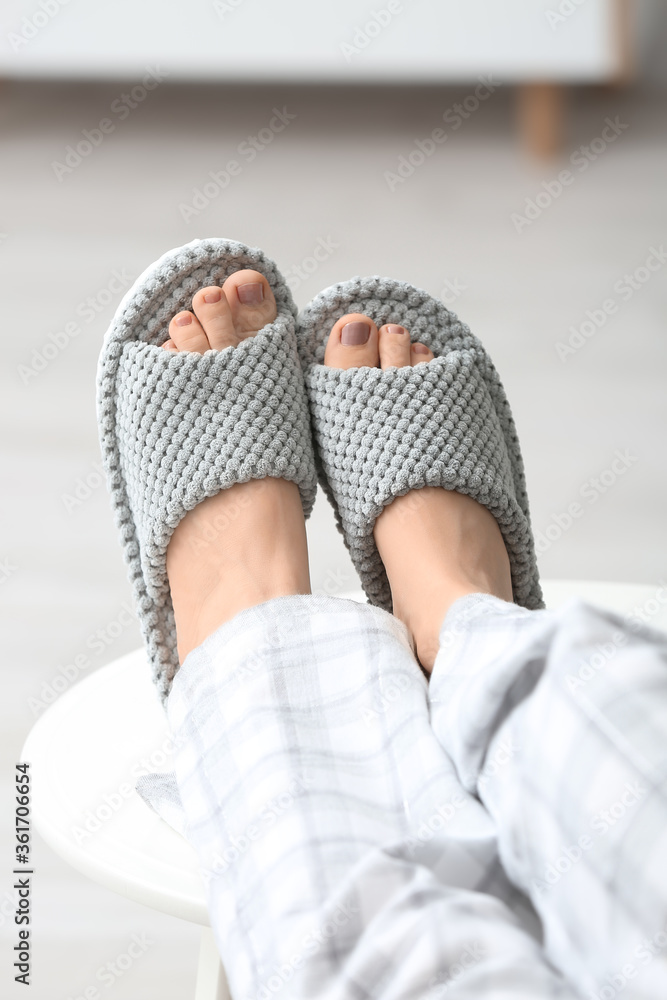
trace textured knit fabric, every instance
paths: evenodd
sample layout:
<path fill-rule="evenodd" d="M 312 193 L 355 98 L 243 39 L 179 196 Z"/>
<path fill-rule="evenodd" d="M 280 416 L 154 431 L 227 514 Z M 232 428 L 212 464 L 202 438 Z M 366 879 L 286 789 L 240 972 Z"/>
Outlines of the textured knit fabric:
<path fill-rule="evenodd" d="M 373 538 L 373 526 L 383 507 L 396 497 L 425 486 L 438 486 L 464 493 L 485 505 L 498 521 L 510 558 L 514 601 L 528 608 L 543 607 L 531 530 L 523 464 L 516 430 L 504 389 L 484 346 L 457 317 L 429 294 L 406 283 L 380 277 L 358 278 L 330 287 L 318 295 L 298 317 L 297 338 L 310 405 L 320 483 L 335 509 L 338 524 L 370 602 L 390 611 L 391 597 L 388 579 Z M 323 366 L 326 342 L 333 325 L 343 314 L 356 312 L 366 314 L 379 326 L 391 321 L 409 330 L 412 340 L 427 344 L 437 357 L 427 364 L 384 370 L 366 367 L 344 371 Z"/>
<path fill-rule="evenodd" d="M 103 458 L 139 618 L 159 691 L 165 698 L 178 665 L 174 617 L 166 571 L 166 551 L 172 532 L 188 510 L 231 485 L 274 475 L 298 484 L 306 517 L 310 514 L 315 499 L 316 481 L 308 411 L 294 333 L 295 307 L 288 288 L 273 262 L 260 251 L 225 239 L 206 239 L 168 252 L 142 274 L 122 301 L 105 338 L 98 371 L 98 414 Z M 246 268 L 256 269 L 267 277 L 277 301 L 277 319 L 253 337 L 222 351 L 174 353 L 162 350 L 173 315 L 192 306 L 192 294 L 205 285 L 221 285 L 231 273 Z"/>
<path fill-rule="evenodd" d="M 169 720 L 177 738 L 176 775 L 189 837 L 199 856 L 214 931 L 235 999 L 423 1000 L 540 1000 L 547 997 L 660 1000 L 667 996 L 667 638 L 576 600 L 555 612 L 528 612 L 492 597 L 477 594 L 456 602 L 442 627 L 440 649 L 429 685 L 415 663 L 402 624 L 380 610 L 337 598 L 283 597 L 238 614 L 189 655 L 176 679 L 168 704 Z M 544 946 L 528 895 L 544 923 Z M 153 785 L 154 806 L 161 808 L 159 787 Z"/>

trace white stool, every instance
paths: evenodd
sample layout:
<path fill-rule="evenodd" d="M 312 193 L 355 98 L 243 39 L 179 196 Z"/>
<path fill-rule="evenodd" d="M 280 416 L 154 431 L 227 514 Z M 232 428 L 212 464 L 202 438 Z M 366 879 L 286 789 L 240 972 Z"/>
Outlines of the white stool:
<path fill-rule="evenodd" d="M 37 721 L 24 746 L 22 760 L 31 763 L 33 824 L 47 843 L 73 867 L 104 886 L 148 906 L 203 926 L 195 1000 L 229 1000 L 228 986 L 211 931 L 195 853 L 191 846 L 149 808 L 133 789 L 136 776 L 149 770 L 170 770 L 172 765 L 166 718 L 149 675 L 143 648 L 103 667 L 62 695 Z M 580 581 L 544 581 L 543 586 L 548 607 L 556 607 L 574 594 L 624 614 L 645 606 L 653 626 L 667 630 L 667 605 L 658 603 L 654 586 Z M 342 595 L 364 601 L 360 592 Z"/>

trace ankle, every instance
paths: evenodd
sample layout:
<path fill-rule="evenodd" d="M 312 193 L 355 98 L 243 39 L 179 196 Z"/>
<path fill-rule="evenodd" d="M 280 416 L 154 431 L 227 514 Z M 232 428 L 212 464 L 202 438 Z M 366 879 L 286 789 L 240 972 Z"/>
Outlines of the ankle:
<path fill-rule="evenodd" d="M 180 594 L 174 598 L 174 609 L 177 631 L 179 660 L 183 661 L 190 651 L 198 646 L 221 626 L 241 612 L 276 598 L 311 593 L 308 577 L 294 570 L 283 562 L 270 560 L 260 568 L 253 568 L 242 562 L 236 563 L 229 562 L 214 581 L 202 582 L 201 588 L 196 593 Z"/>
<path fill-rule="evenodd" d="M 467 496 L 437 488 L 425 488 L 399 498 L 386 508 L 376 522 L 374 535 L 391 587 L 394 614 L 406 624 L 414 639 L 418 658 L 427 672 L 432 669 L 439 646 L 439 633 L 448 610 L 457 599 L 471 593 L 487 593 L 509 601 L 513 600 L 509 560 L 498 524 L 488 510 Z"/>
<path fill-rule="evenodd" d="M 461 598 L 473 594 L 486 594 L 503 597 L 511 602 L 511 596 L 498 592 L 500 588 L 487 578 L 472 580 L 462 576 L 450 576 L 426 579 L 426 585 L 420 588 L 416 587 L 409 594 L 394 585 L 392 591 L 393 614 L 406 625 L 415 645 L 416 656 L 426 672 L 431 673 L 440 645 L 440 633 L 447 614 L 454 603 Z"/>
<path fill-rule="evenodd" d="M 304 518 L 298 488 L 292 483 L 277 479 L 264 479 L 236 485 L 201 503 L 183 519 L 173 534 L 167 553 L 167 568 L 175 617 L 180 661 L 221 625 L 241 611 L 277 597 L 310 593 L 310 586 Z"/>

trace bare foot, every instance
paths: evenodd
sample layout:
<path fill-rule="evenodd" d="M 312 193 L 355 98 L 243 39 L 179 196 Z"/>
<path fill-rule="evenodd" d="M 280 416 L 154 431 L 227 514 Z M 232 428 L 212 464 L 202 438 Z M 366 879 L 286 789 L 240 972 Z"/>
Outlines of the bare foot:
<path fill-rule="evenodd" d="M 310 593 L 305 524 L 299 490 L 295 483 L 269 478 L 235 485 L 202 502 L 184 517 L 172 535 L 167 552 L 167 569 L 177 629 L 178 651 L 181 664 L 191 650 L 238 612 L 278 596 Z M 233 347 L 276 318 L 275 298 L 265 277 L 254 270 L 234 272 L 221 287 L 211 286 L 198 290 L 193 299 L 193 312 L 180 312 L 171 322 L 165 350 L 205 352 Z"/>
<path fill-rule="evenodd" d="M 208 286 L 199 290 L 193 297 L 193 312 L 183 311 L 174 316 L 169 327 L 170 339 L 165 342 L 162 349 L 177 351 L 192 351 L 202 354 L 211 349 L 220 350 L 237 344 L 251 336 L 276 318 L 276 304 L 270 285 L 263 275 L 253 270 L 241 270 L 230 275 L 222 286 Z"/>
<path fill-rule="evenodd" d="M 441 488 L 424 487 L 397 498 L 384 508 L 374 526 L 374 537 L 390 583 L 394 614 L 406 624 L 414 639 L 418 657 L 425 670 L 430 673 L 438 650 L 440 629 L 448 608 L 458 598 L 471 593 L 489 593 L 511 602 L 512 594 L 509 558 L 496 520 L 486 508 L 468 496 Z M 368 366 L 385 369 L 430 362 L 435 356 L 425 345 L 411 343 L 409 331 L 391 323 L 378 329 L 371 319 L 361 314 L 347 314 L 334 325 L 327 344 L 324 364 L 343 369 Z"/>

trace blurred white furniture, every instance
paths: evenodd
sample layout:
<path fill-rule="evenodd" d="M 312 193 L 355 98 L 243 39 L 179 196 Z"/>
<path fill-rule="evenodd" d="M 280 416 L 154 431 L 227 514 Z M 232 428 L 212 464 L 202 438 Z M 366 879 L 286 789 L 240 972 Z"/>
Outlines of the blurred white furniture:
<path fill-rule="evenodd" d="M 618 72 L 617 0 L 415 0 L 379 0 L 361 5 L 357 0 L 280 0 L 195 0 L 186 4 L 176 0 L 90 0 L 80 5 L 72 0 L 43 0 L 48 10 L 36 19 L 40 0 L 4 0 L 0 71 L 13 75 L 47 75 L 91 78 L 140 76 L 148 66 L 160 63 L 173 79 L 253 80 L 395 80 L 471 81 L 484 72 L 509 80 L 604 80 Z M 11 37 L 26 35 L 25 44 Z M 571 13 L 558 15 L 561 7 Z"/>
<path fill-rule="evenodd" d="M 198 876 L 196 857 L 189 844 L 148 808 L 133 790 L 137 771 L 172 769 L 166 718 L 149 675 L 144 652 L 142 648 L 106 666 L 71 688 L 40 717 L 28 736 L 21 759 L 31 763 L 33 825 L 50 846 L 72 866 L 99 883 L 134 900 L 203 926 L 196 1000 L 228 1000 L 226 980 L 209 926 L 203 887 Z M 577 581 L 547 581 L 543 584 L 548 607 L 556 607 L 575 594 L 624 614 L 641 609 L 650 616 L 650 625 L 667 630 L 667 606 L 656 599 L 656 588 L 642 585 Z M 343 596 L 364 600 L 360 592 Z M 94 831 L 85 836 L 86 824 Z"/>
<path fill-rule="evenodd" d="M 4 0 L 0 75 L 15 77 L 120 78 L 139 83 L 148 68 L 158 65 L 169 80 L 355 82 L 449 82 L 475 85 L 481 77 L 492 77 L 506 84 L 529 84 L 520 106 L 534 146 L 553 142 L 561 95 L 555 84 L 617 80 L 627 66 L 627 33 L 621 28 L 627 0 L 381 0 L 362 4 L 355 0 L 193 0 L 85 0 Z"/>

